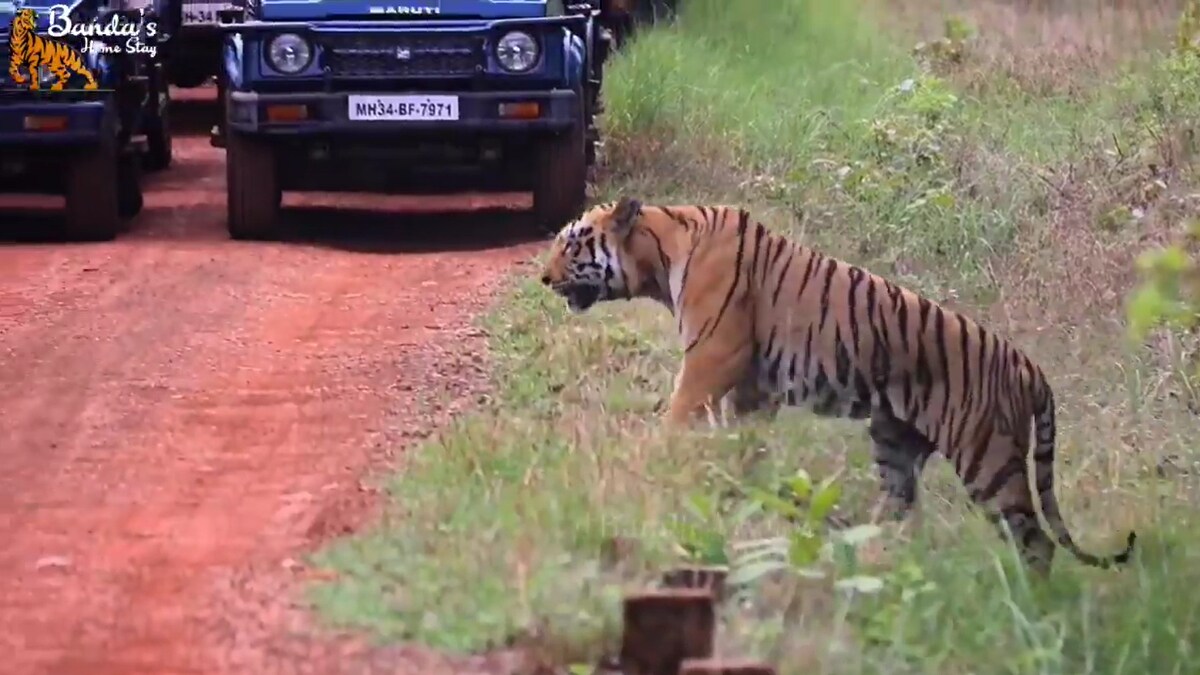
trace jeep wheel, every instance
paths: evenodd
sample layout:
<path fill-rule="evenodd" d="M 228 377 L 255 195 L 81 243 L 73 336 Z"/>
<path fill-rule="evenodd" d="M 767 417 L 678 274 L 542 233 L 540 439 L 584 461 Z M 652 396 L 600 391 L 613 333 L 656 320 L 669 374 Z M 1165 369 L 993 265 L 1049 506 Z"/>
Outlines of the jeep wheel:
<path fill-rule="evenodd" d="M 557 135 L 542 140 L 538 146 L 536 171 L 533 194 L 534 216 L 539 233 L 553 233 L 580 215 L 585 205 L 587 170 L 586 130 L 582 115 L 577 115 L 572 128 Z"/>
<path fill-rule="evenodd" d="M 141 182 L 141 158 L 134 154 L 128 153 L 120 160 L 117 179 L 117 195 L 118 213 L 121 218 L 131 218 L 137 215 L 143 208 L 144 200 Z"/>
<path fill-rule="evenodd" d="M 210 129 L 209 139 L 211 147 L 226 148 L 226 120 L 228 113 L 228 88 L 223 69 L 216 78 L 217 99 L 219 106 L 216 122 Z"/>
<path fill-rule="evenodd" d="M 271 146 L 264 142 L 242 134 L 229 133 L 226 140 L 228 232 L 233 239 L 244 240 L 269 240 L 277 237 L 281 193 L 278 182 L 275 155 Z"/>
<path fill-rule="evenodd" d="M 164 88 L 157 104 L 157 111 L 155 115 L 147 120 L 145 131 L 147 139 L 147 151 L 143 164 L 144 168 L 149 171 L 159 171 L 168 168 L 172 162 L 173 154 L 172 140 L 169 119 L 169 109 L 170 103 L 169 88 Z"/>
<path fill-rule="evenodd" d="M 115 238 L 119 230 L 121 221 L 118 196 L 119 170 L 114 138 L 106 138 L 97 146 L 82 150 L 69 161 L 66 173 L 65 198 L 66 203 L 65 224 L 65 233 L 68 239 L 86 241 L 105 241 Z"/>

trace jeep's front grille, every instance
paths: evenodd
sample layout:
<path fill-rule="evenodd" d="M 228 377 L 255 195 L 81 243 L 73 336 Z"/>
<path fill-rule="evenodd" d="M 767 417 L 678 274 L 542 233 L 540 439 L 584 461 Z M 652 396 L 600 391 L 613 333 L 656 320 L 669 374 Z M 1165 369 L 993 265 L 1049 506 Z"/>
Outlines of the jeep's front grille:
<path fill-rule="evenodd" d="M 326 64 L 334 77 L 445 77 L 468 76 L 476 73 L 483 63 L 483 51 L 482 38 L 478 36 L 451 36 L 376 34 L 358 35 L 326 35 L 322 41 L 326 52 Z"/>

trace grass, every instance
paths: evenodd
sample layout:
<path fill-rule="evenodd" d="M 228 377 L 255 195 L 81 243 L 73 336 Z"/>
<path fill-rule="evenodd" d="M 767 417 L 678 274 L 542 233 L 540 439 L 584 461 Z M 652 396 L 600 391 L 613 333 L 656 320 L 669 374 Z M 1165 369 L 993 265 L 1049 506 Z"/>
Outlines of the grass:
<path fill-rule="evenodd" d="M 370 632 L 382 641 L 413 641 L 460 652 L 519 641 L 557 664 L 589 662 L 617 644 L 621 592 L 648 584 L 664 566 L 683 558 L 730 563 L 744 582 L 738 600 L 722 607 L 721 650 L 769 658 L 785 673 L 1185 673 L 1200 642 L 1200 525 L 1190 519 L 1200 501 L 1194 484 L 1198 422 L 1185 365 L 1194 353 L 1190 336 L 1160 331 L 1146 347 L 1126 342 L 1125 297 L 1135 282 L 1135 254 L 1174 235 L 1186 214 L 1200 212 L 1200 182 L 1193 138 L 1200 125 L 1200 57 L 1168 56 L 1162 49 L 1178 9 L 1164 4 L 1031 3 L 1031 9 L 894 0 L 861 7 L 834 0 L 738 0 L 690 0 L 677 26 L 645 34 L 613 63 L 606 78 L 608 113 L 600 197 L 633 192 L 647 200 L 747 202 L 768 225 L 872 268 L 982 319 L 1015 340 L 1046 368 L 1059 400 L 1058 490 L 1066 518 L 1086 549 L 1113 551 L 1131 527 L 1141 534 L 1136 561 L 1120 572 L 1088 569 L 1061 552 L 1049 583 L 1030 581 L 989 527 L 964 509 L 965 496 L 945 463 L 934 461 L 924 475 L 920 523 L 854 543 L 810 524 L 792 525 L 770 495 L 785 485 L 802 492 L 823 481 L 841 517 L 860 521 L 877 490 L 862 425 L 787 411 L 774 423 L 717 432 L 665 433 L 655 412 L 669 391 L 680 357 L 668 315 L 647 303 L 613 303 L 576 318 L 522 271 L 508 296 L 487 319 L 496 384 L 493 401 L 411 451 L 388 485 L 392 504 L 376 527 L 332 544 L 315 559 L 337 577 L 312 588 L 314 606 L 331 624 Z M 617 565 L 600 554 L 613 539 L 637 544 Z M 749 559 L 763 553 L 784 555 L 769 571 Z M 911 57 L 908 44 L 942 44 Z M 1026 36 L 1058 35 L 1048 44 Z"/>

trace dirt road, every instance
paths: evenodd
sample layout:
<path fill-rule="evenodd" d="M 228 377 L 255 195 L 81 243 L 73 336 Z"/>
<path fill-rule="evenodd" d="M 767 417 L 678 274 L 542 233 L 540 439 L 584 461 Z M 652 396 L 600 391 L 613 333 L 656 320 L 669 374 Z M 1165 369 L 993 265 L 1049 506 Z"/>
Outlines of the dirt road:
<path fill-rule="evenodd" d="M 371 658 L 395 673 L 418 658 L 433 659 L 413 651 L 347 657 L 356 645 L 314 638 L 303 613 L 293 608 L 294 584 L 307 573 L 298 562 L 317 542 L 363 522 L 372 501 L 360 482 L 368 471 L 472 397 L 487 373 L 476 359 L 482 344 L 470 321 L 487 303 L 503 274 L 535 249 L 512 241 L 515 217 L 501 213 L 433 217 L 346 211 L 299 214 L 302 240 L 279 245 L 231 242 L 224 231 L 224 155 L 197 135 L 176 140 L 176 166 L 150 180 L 146 209 L 119 240 L 101 245 L 0 243 L 0 656 L 2 672 L 67 674 L 362 672 Z"/>

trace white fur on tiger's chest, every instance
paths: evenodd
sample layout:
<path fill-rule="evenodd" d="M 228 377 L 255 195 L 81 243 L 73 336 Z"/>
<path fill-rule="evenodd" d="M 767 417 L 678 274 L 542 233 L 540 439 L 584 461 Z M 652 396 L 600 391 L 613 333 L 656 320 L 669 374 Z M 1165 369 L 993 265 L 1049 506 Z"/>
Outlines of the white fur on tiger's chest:
<path fill-rule="evenodd" d="M 684 273 L 686 266 L 685 261 L 673 264 L 669 271 L 668 282 L 670 297 L 672 305 L 671 309 L 672 313 L 677 319 L 679 332 L 682 337 L 686 338 L 686 327 L 682 313 L 681 301 L 683 296 L 683 285 Z"/>

